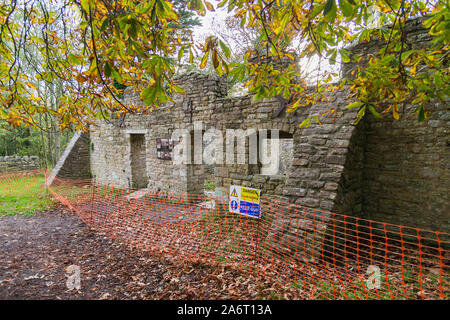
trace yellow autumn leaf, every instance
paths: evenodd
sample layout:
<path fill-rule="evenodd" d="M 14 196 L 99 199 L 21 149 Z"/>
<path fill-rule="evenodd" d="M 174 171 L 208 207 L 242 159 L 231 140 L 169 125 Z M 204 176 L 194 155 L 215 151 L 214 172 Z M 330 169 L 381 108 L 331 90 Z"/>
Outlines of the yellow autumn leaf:
<path fill-rule="evenodd" d="M 396 104 L 394 104 L 392 109 L 393 111 L 393 117 L 397 120 L 399 120 L 398 105 Z"/>
<path fill-rule="evenodd" d="M 206 1 L 205 0 L 205 4 L 206 6 L 209 11 L 213 11 L 213 12 L 215 11 L 214 7 L 210 2 Z"/>

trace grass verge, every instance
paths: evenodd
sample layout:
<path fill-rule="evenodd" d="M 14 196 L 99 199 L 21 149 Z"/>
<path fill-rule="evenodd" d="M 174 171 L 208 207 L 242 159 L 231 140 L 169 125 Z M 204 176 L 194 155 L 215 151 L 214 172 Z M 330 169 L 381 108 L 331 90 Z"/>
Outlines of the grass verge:
<path fill-rule="evenodd" d="M 48 191 L 44 187 L 44 182 L 45 178 L 41 176 L 35 177 L 18 177 L 13 180 L 0 180 L 0 216 L 5 216 L 9 215 L 22 214 L 26 216 L 30 216 L 39 211 L 49 208 L 53 203 L 53 199 L 49 197 Z"/>

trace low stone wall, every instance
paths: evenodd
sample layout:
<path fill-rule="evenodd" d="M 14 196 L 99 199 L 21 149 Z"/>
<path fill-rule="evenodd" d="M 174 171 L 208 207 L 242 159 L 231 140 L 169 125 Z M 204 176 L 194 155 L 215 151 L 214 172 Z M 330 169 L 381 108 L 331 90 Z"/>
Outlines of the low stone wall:
<path fill-rule="evenodd" d="M 0 172 L 16 171 L 31 170 L 39 169 L 40 167 L 39 156 L 25 156 L 21 157 L 17 156 L 5 156 L 0 158 Z"/>

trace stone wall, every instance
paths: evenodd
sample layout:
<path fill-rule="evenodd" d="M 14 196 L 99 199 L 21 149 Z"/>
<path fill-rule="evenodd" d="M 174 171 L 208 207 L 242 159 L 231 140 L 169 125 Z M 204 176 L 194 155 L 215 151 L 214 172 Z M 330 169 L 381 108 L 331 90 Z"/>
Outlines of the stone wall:
<path fill-rule="evenodd" d="M 56 177 L 67 179 L 79 180 L 80 179 L 87 179 L 91 177 L 90 168 L 90 151 L 89 134 L 78 132 L 73 136 L 62 155 L 56 164 L 46 181 L 48 185 L 52 185 Z"/>
<path fill-rule="evenodd" d="M 192 192 L 203 192 L 203 184 L 206 179 L 211 176 L 211 168 L 207 171 L 203 165 L 192 164 L 188 165 L 177 165 L 171 160 L 157 159 L 156 144 L 156 138 L 171 138 L 175 130 L 187 128 L 191 134 L 190 139 L 194 139 L 193 129 L 195 121 L 199 119 L 208 119 L 213 112 L 212 103 L 219 97 L 224 97 L 227 93 L 226 81 L 215 76 L 192 73 L 179 78 L 186 90 L 186 94 L 174 96 L 175 104 L 168 104 L 148 114 L 128 115 L 124 119 L 122 128 L 119 124 L 119 119 L 114 119 L 110 124 L 99 121 L 96 126 L 91 127 L 91 140 L 92 144 L 91 159 L 92 174 L 101 182 L 126 187 L 131 186 L 130 180 L 131 176 L 131 165 L 130 134 L 144 134 L 146 147 L 145 163 L 149 180 L 148 187 L 155 190 L 183 193 Z M 124 98 L 127 103 L 142 103 L 134 94 L 129 94 Z M 180 136 L 174 140 L 175 146 L 183 140 L 184 136 Z M 193 107 L 191 112 L 190 107 L 191 103 Z"/>
<path fill-rule="evenodd" d="M 450 226 L 450 103 L 445 104 L 435 104 L 429 120 L 419 123 L 412 106 L 404 105 L 400 111 L 400 120 L 396 121 L 388 114 L 380 120 L 370 115 L 366 118 L 363 178 L 362 188 L 363 192 L 363 212 L 365 217 L 376 220 L 386 221 L 391 223 L 449 232 Z"/>
<path fill-rule="evenodd" d="M 347 104 L 346 92 L 342 91 L 335 94 L 333 102 L 317 104 L 307 109 L 299 110 L 295 113 L 288 115 L 284 112 L 276 118 L 271 117 L 281 104 L 275 100 L 266 100 L 255 102 L 249 97 L 229 99 L 219 99 L 216 104 L 216 108 L 211 120 L 219 130 L 224 131 L 228 128 L 251 129 L 277 129 L 293 137 L 293 158 L 285 179 L 280 180 L 282 187 L 278 188 L 280 199 L 315 208 L 326 210 L 333 210 L 333 200 L 337 195 L 339 182 L 344 166 L 350 138 L 355 129 L 351 123 L 355 115 L 355 111 L 344 109 Z M 262 194 L 269 194 L 270 184 L 264 183 L 258 168 L 251 165 L 235 164 L 237 165 L 217 165 L 216 170 L 216 183 L 221 193 L 226 194 L 230 184 L 234 184 L 253 187 L 262 189 Z M 300 129 L 299 124 L 307 117 L 321 113 L 330 108 L 336 108 L 338 115 L 337 120 L 329 119 L 323 125 L 313 124 L 308 128 Z"/>
<path fill-rule="evenodd" d="M 349 145 L 349 149 L 353 151 L 353 160 L 349 157 L 346 172 L 353 176 L 354 193 L 343 192 L 341 198 L 337 199 L 340 203 L 354 203 L 352 214 L 375 220 L 427 229 L 450 232 L 450 201 L 448 193 L 450 186 L 450 144 L 449 140 L 450 120 L 450 108 L 448 103 L 432 103 L 429 107 L 431 113 L 430 120 L 419 123 L 414 112 L 415 106 L 403 104 L 399 109 L 400 119 L 395 121 L 390 113 L 377 120 L 370 112 L 361 123 L 359 133 Z M 433 38 L 422 25 L 425 18 L 417 18 L 406 22 L 405 27 L 407 42 L 407 50 L 425 48 Z M 354 56 L 364 57 L 359 63 L 348 63 L 343 66 L 343 75 L 352 78 L 351 71 L 360 65 L 366 63 L 369 56 L 378 52 L 379 48 L 387 44 L 382 40 L 373 40 L 367 43 L 359 43 L 349 48 Z"/>
<path fill-rule="evenodd" d="M 39 156 L 25 156 L 21 157 L 17 156 L 2 156 L 0 159 L 0 172 L 18 171 L 29 170 L 35 170 L 40 168 Z"/>

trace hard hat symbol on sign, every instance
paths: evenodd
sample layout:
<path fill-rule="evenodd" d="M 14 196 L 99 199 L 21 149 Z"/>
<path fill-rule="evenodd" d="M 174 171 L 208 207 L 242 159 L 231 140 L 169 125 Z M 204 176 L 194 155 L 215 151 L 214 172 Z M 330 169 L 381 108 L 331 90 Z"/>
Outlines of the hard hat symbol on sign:
<path fill-rule="evenodd" d="M 236 210 L 238 207 L 238 202 L 236 200 L 232 200 L 231 202 L 231 206 L 232 210 Z"/>

